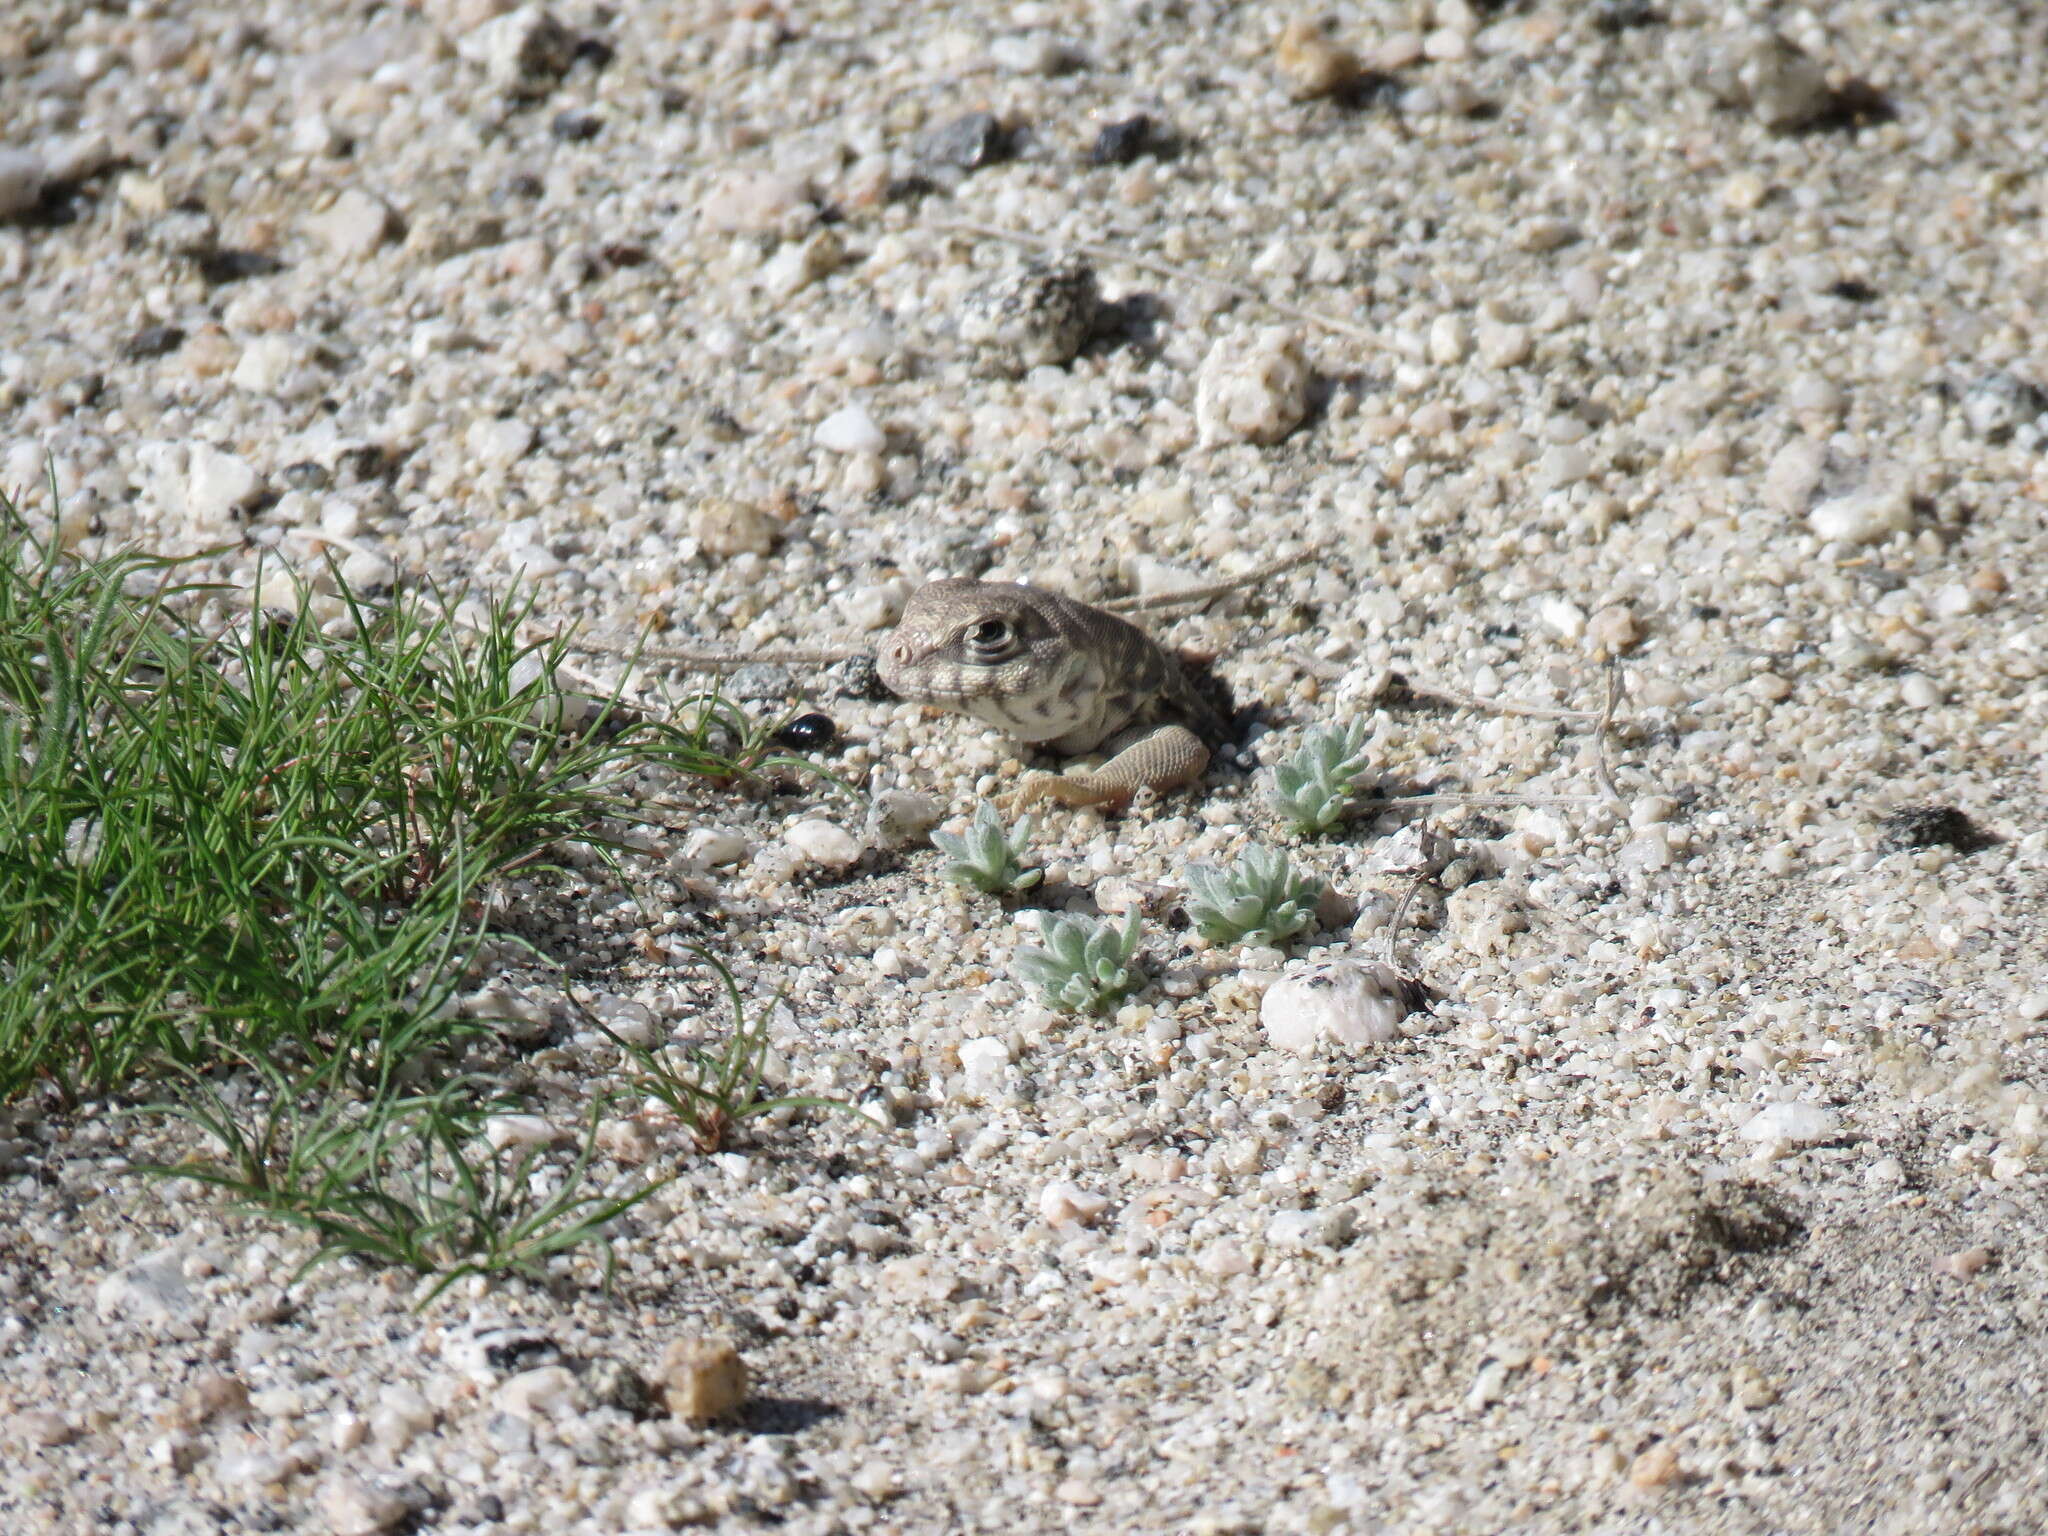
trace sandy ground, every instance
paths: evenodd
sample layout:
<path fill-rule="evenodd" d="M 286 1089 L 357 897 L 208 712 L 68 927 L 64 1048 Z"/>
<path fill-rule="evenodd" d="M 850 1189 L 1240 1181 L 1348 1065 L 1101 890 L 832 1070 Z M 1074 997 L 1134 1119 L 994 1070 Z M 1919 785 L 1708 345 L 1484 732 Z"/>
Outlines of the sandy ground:
<path fill-rule="evenodd" d="M 0 470 L 74 548 L 218 549 L 212 572 L 273 605 L 331 552 L 355 584 L 533 581 L 542 621 L 752 648 L 868 643 L 928 576 L 1027 577 L 1087 597 L 1165 589 L 1312 549 L 1310 564 L 1160 631 L 1207 656 L 1259 721 L 1199 788 L 1119 819 L 1060 812 L 1037 829 L 1051 902 L 1085 912 L 1145 903 L 1147 989 L 1103 1021 L 1052 1016 L 1009 979 L 1029 917 L 947 887 L 928 848 L 883 846 L 845 796 L 670 786 L 625 874 L 505 890 L 503 925 L 475 988 L 531 1025 L 497 1065 L 537 1111 L 570 1124 L 616 1064 L 566 1004 L 637 1005 L 685 1036 L 716 1022 L 714 990 L 681 943 L 713 942 L 776 1013 L 781 1075 L 868 1113 L 768 1126 L 708 1160 L 645 1124 L 619 1127 L 601 1178 L 680 1177 L 622 1225 L 612 1290 L 580 1259 L 543 1285 L 466 1283 L 415 1311 L 410 1278 L 335 1265 L 293 1282 L 303 1243 L 119 1169 L 179 1145 L 106 1114 L 16 1106 L 0 1154 L 0 1521 L 9 1531 L 528 1531 L 2021 1532 L 2046 1526 L 2043 1123 L 2048 1091 L 2048 619 L 2041 451 L 2045 16 L 2027 3 L 1335 4 L 1319 37 L 1274 5 L 560 5 L 93 5 L 14 0 L 0 24 Z M 1452 858 L 1398 944 L 1436 999 L 1389 1043 L 1278 1052 L 1258 1016 L 1276 973 L 1381 950 L 1419 845 L 1414 812 L 1367 817 L 1291 851 L 1339 894 L 1291 954 L 1206 950 L 1171 919 L 1185 864 L 1279 838 L 1255 777 L 1314 722 L 1366 716 L 1386 787 L 1593 801 L 1438 810 L 1427 823 Z M 994 733 L 770 668 L 738 680 L 762 711 L 808 696 L 839 725 L 838 772 L 958 818 L 1026 766 Z M 635 1397 L 673 1341 L 715 1332 L 741 1348 L 755 1396 L 735 1422 L 691 1427 Z M 1597 710 L 1610 658 L 1626 677 L 1606 801 L 1586 723 L 1461 709 L 1388 691 L 1388 671 L 1492 698 Z M 1037 239 L 1085 247 L 1105 305 L 1083 331 L 1020 275 Z M 782 834 L 822 818 L 865 840 L 858 863 L 823 868 Z M 636 692 L 692 686 L 646 666 Z"/>

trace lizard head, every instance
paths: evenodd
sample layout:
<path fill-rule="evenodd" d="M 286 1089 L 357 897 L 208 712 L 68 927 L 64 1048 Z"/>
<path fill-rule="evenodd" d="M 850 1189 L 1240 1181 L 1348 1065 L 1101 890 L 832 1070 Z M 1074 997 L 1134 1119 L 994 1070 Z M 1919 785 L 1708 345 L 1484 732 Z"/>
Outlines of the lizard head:
<path fill-rule="evenodd" d="M 1071 611 L 1079 606 L 1054 593 L 1019 584 L 944 579 L 926 584 L 911 597 L 896 628 L 877 651 L 877 672 L 884 685 L 903 699 L 953 709 L 1002 728 L 1025 741 L 1046 741 L 1069 734 L 1092 706 L 1092 692 L 1083 676 L 1094 656 Z"/>

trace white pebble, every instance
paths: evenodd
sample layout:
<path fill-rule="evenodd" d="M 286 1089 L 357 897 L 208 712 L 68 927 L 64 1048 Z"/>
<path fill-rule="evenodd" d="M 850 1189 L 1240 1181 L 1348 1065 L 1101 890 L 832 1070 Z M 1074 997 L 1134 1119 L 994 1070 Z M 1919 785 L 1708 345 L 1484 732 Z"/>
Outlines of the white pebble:
<path fill-rule="evenodd" d="M 1042 1192 L 1039 1203 L 1040 1214 L 1049 1225 L 1059 1226 L 1070 1222 L 1085 1226 L 1093 1223 L 1107 1208 L 1109 1202 L 1105 1196 L 1084 1190 L 1069 1182 L 1050 1183 Z"/>
<path fill-rule="evenodd" d="M 1195 415 L 1202 444 L 1238 443 L 1270 444 L 1280 441 L 1298 426 L 1307 413 L 1311 371 L 1299 336 L 1284 327 L 1268 327 L 1250 334 L 1236 334 L 1219 339 L 1210 349 L 1198 372 Z"/>
<path fill-rule="evenodd" d="M 1808 519 L 1814 532 L 1825 541 L 1855 544 L 1874 543 L 1911 526 L 1911 507 L 1908 497 L 1897 486 L 1873 486 L 1845 495 L 1828 499 L 1813 508 Z"/>
<path fill-rule="evenodd" d="M 396 222 L 392 210 L 374 195 L 357 188 L 351 188 L 344 191 L 329 208 L 305 221 L 307 232 L 327 247 L 329 253 L 343 260 L 359 260 L 371 254 L 395 232 Z"/>
<path fill-rule="evenodd" d="M 828 820 L 813 818 L 797 822 L 784 833 L 784 841 L 807 861 L 829 870 L 842 870 L 854 864 L 861 856 L 861 844 L 849 832 Z"/>
<path fill-rule="evenodd" d="M 815 440 L 819 446 L 829 451 L 848 454 L 881 452 L 887 445 L 887 437 L 864 407 L 850 403 L 825 418 L 816 429 Z"/>
<path fill-rule="evenodd" d="M 1923 709 L 1933 707 L 1943 702 L 1943 695 L 1939 686 L 1923 674 L 1913 673 L 1907 675 L 1901 680 L 1900 693 L 1903 702 L 1910 707 Z"/>
<path fill-rule="evenodd" d="M 968 1092 L 974 1095 L 986 1095 L 999 1089 L 1012 1058 L 1008 1044 L 998 1037 L 981 1037 L 964 1042 L 959 1048 L 958 1053 Z"/>
<path fill-rule="evenodd" d="M 1355 1224 L 1355 1214 L 1350 1208 L 1341 1206 L 1325 1209 L 1277 1212 L 1268 1222 L 1265 1239 L 1276 1248 L 1334 1248 L 1340 1246 L 1350 1237 Z"/>
<path fill-rule="evenodd" d="M 504 419 L 484 418 L 473 422 L 467 432 L 465 441 L 470 455 L 489 469 L 502 470 L 523 457 L 532 447 L 535 437 L 534 428 L 517 418 Z"/>
<path fill-rule="evenodd" d="M 223 523 L 252 503 L 261 491 L 262 481 L 253 469 L 239 456 L 201 442 L 190 445 L 185 500 L 187 513 L 202 526 Z"/>
<path fill-rule="evenodd" d="M 411 1509 L 403 1499 L 351 1477 L 341 1477 L 327 1485 L 320 1493 L 319 1504 L 333 1536 L 374 1536 L 395 1526 L 409 1515 Z"/>
<path fill-rule="evenodd" d="M 489 1117 L 485 1122 L 484 1129 L 486 1138 L 494 1149 L 522 1148 L 548 1145 L 560 1138 L 562 1132 L 544 1117 L 536 1115 L 508 1114 Z"/>
<path fill-rule="evenodd" d="M 1546 598 L 1539 604 L 1538 611 L 1543 622 L 1566 641 L 1576 643 L 1585 635 L 1587 624 L 1587 616 L 1582 608 L 1562 596 L 1553 595 Z"/>
<path fill-rule="evenodd" d="M 747 856 L 751 845 L 745 834 L 731 827 L 710 825 L 693 829 L 684 842 L 681 853 L 684 860 L 712 867 L 730 866 L 738 863 Z"/>
<path fill-rule="evenodd" d="M 1266 990 L 1259 1014 L 1270 1045 L 1302 1055 L 1312 1054 L 1324 1038 L 1354 1050 L 1363 1045 L 1383 1043 L 1399 1037 L 1412 1010 L 1409 990 L 1391 969 L 1381 964 L 1342 961 L 1290 975 Z"/>
<path fill-rule="evenodd" d="M 1428 334 L 1428 348 L 1431 360 L 1441 366 L 1455 365 L 1463 360 L 1469 350 L 1470 338 L 1463 320 L 1455 314 L 1441 314 L 1431 323 Z"/>
<path fill-rule="evenodd" d="M 989 45 L 989 58 L 997 67 L 1011 73 L 1027 75 L 1052 75 L 1071 67 L 1075 59 L 1075 50 L 1057 38 L 1042 32 L 1000 36 Z"/>
<path fill-rule="evenodd" d="M 1835 1111 L 1820 1105 L 1799 1101 L 1788 1101 L 1770 1105 L 1748 1120 L 1739 1132 L 1744 1139 L 1760 1143 L 1782 1141 L 1797 1144 L 1811 1144 L 1825 1141 L 1836 1135 L 1840 1127 L 1840 1117 Z"/>

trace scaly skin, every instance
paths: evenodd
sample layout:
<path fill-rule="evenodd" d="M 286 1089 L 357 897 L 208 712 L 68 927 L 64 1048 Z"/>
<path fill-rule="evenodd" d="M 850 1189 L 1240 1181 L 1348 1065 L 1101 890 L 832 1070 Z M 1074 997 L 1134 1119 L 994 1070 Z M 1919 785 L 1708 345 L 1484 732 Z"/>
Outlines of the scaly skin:
<path fill-rule="evenodd" d="M 1029 774 L 1020 789 L 1021 801 L 1120 808 L 1144 788 L 1162 792 L 1196 781 L 1210 757 L 1202 737 L 1220 742 L 1228 727 L 1188 682 L 1178 663 L 1138 628 L 1115 616 L 1051 591 L 1020 584 L 942 579 L 914 593 L 897 628 L 879 650 L 876 669 L 883 684 L 904 699 L 950 709 L 998 727 L 1021 741 L 1073 756 L 1107 746 L 1115 755 L 1092 773 Z M 1187 722 L 1154 725 L 1161 715 Z"/>

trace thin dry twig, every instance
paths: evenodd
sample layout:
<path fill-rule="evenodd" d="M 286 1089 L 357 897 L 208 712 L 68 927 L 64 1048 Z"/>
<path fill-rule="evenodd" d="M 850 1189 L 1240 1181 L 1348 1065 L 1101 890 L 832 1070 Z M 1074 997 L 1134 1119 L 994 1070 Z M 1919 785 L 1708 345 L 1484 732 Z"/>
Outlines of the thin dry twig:
<path fill-rule="evenodd" d="M 1112 612 L 1142 612 L 1184 604 L 1201 604 L 1260 584 L 1276 576 L 1311 562 L 1320 555 L 1322 551 L 1310 550 L 1268 564 L 1230 579 L 1197 587 L 1145 596 L 1132 596 L 1108 600 L 1093 606 Z"/>
<path fill-rule="evenodd" d="M 1358 802 L 1358 812 L 1372 812 L 1393 809 L 1432 808 L 1447 806 L 1506 808 L 1533 806 L 1586 806 L 1607 803 L 1602 795 L 1552 795 L 1489 794 L 1446 792 L 1431 794 L 1373 799 Z"/>
<path fill-rule="evenodd" d="M 1618 662 L 1610 659 L 1607 669 L 1607 697 L 1594 728 L 1595 775 L 1609 803 L 1619 806 L 1624 803 L 1613 778 L 1610 756 L 1611 729 L 1613 720 L 1624 691 L 1622 676 Z"/>
<path fill-rule="evenodd" d="M 1598 712 L 1540 705 L 1511 700 L 1494 700 L 1457 690 L 1443 684 L 1409 678 L 1403 675 L 1399 683 L 1409 694 L 1495 714 L 1533 718 L 1578 721 L 1594 721 L 1600 718 Z"/>
<path fill-rule="evenodd" d="M 940 232 L 964 234 L 1057 253 L 1067 251 L 1144 270 L 1170 279 L 1201 285 L 1265 307 L 1295 320 L 1375 343 L 1381 338 L 1366 325 L 1287 303 L 1249 285 L 1209 275 L 1105 243 L 1068 240 L 973 222 L 948 220 L 926 226 Z"/>
<path fill-rule="evenodd" d="M 1397 972 L 1404 974 L 1397 958 L 1399 935 L 1408 910 L 1417 894 L 1436 877 L 1425 869 L 1417 872 L 1401 896 L 1388 920 L 1385 931 L 1385 963 Z"/>
<path fill-rule="evenodd" d="M 831 649 L 777 650 L 741 650 L 729 648 L 670 648 L 633 640 L 571 635 L 563 641 L 573 651 L 635 662 L 658 662 L 710 671 L 731 671 L 752 664 L 827 667 L 865 652 L 867 648 L 853 645 Z M 1136 612 L 1179 605 L 1203 603 L 1256 585 L 1314 560 L 1319 551 L 1305 551 L 1220 582 L 1174 592 L 1114 599 L 1095 605 L 1107 611 Z"/>

